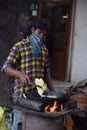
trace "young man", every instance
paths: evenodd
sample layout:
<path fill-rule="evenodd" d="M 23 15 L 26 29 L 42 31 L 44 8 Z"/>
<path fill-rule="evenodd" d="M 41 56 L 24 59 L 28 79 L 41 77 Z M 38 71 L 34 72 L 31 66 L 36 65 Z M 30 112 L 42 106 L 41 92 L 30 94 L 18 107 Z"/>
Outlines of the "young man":
<path fill-rule="evenodd" d="M 54 89 L 51 80 L 49 68 L 48 57 L 48 52 L 43 42 L 43 36 L 42 32 L 43 28 L 42 24 L 39 21 L 32 25 L 31 31 L 32 33 L 27 39 L 28 32 L 28 28 L 24 27 L 24 29 L 23 27 L 21 33 L 23 36 L 20 41 L 15 44 L 14 45 L 10 51 L 10 52 L 4 64 L 3 63 L 2 71 L 9 75 L 14 77 L 13 88 L 13 92 L 12 99 L 13 97 L 13 102 L 16 102 L 17 100 L 22 98 L 24 90 L 25 91 L 29 91 L 35 88 L 35 86 L 27 86 L 27 83 L 29 83 L 36 78 L 42 78 L 47 84 L 48 89 L 51 91 L 55 90 Z M 16 130 L 17 128 L 16 124 L 17 118 L 21 117 L 21 113 L 15 110 L 14 111 L 14 121 L 13 125 L 12 130 Z"/>
<path fill-rule="evenodd" d="M 34 88 L 34 86 L 30 87 L 28 86 L 27 88 L 26 83 L 28 83 L 36 78 L 42 78 L 47 84 L 48 89 L 52 91 L 55 89 L 53 88 L 50 76 L 49 68 L 48 57 L 48 52 L 44 44 L 43 43 L 43 34 L 41 33 L 43 28 L 42 24 L 38 22 L 36 22 L 32 27 L 31 29 L 32 33 L 29 38 L 28 40 L 26 32 L 26 36 L 19 42 L 14 45 L 11 50 L 7 58 L 7 59 L 4 64 L 2 70 L 3 71 L 8 74 L 14 77 L 14 85 L 13 87 L 14 91 L 13 95 L 13 99 L 17 98 L 21 98 L 23 93 L 23 90 L 29 91 L 29 90 Z M 30 42 L 29 40 L 30 38 Z"/>

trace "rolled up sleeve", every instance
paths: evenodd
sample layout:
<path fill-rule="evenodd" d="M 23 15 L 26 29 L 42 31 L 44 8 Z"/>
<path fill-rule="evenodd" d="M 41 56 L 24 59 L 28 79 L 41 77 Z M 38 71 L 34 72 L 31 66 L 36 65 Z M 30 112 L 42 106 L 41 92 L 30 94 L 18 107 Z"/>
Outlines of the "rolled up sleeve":
<path fill-rule="evenodd" d="M 4 72 L 4 69 L 7 67 L 14 65 L 16 63 L 19 56 L 19 50 L 17 45 L 14 45 L 10 51 L 10 52 L 7 58 L 2 67 L 1 72 Z"/>

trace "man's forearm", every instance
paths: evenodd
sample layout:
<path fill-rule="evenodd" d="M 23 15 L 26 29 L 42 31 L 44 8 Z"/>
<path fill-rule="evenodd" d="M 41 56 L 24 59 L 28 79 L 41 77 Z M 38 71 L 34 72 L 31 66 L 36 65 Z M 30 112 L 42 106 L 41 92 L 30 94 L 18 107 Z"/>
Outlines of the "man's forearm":
<path fill-rule="evenodd" d="M 5 73 L 11 76 L 16 77 L 18 78 L 21 72 L 16 70 L 11 67 L 6 67 L 4 70 Z"/>
<path fill-rule="evenodd" d="M 23 73 L 20 71 L 18 71 L 14 69 L 11 67 L 6 67 L 4 70 L 4 72 L 11 76 L 13 76 L 17 78 L 19 78 L 21 83 L 24 84 L 28 82 L 29 84 L 30 80 L 30 79 L 28 75 L 24 73 Z"/>
<path fill-rule="evenodd" d="M 48 71 L 45 75 L 45 79 L 44 79 L 47 84 L 49 90 L 51 91 L 55 91 L 55 90 L 52 83 L 51 77 L 49 72 Z"/>

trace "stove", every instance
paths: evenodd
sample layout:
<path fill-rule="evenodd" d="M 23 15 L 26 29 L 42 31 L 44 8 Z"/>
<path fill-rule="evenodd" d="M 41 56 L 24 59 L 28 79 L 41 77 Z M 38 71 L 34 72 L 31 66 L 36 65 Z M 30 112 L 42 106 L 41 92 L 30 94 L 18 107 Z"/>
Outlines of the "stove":
<path fill-rule="evenodd" d="M 26 98 L 22 98 L 20 101 L 19 99 L 17 104 L 12 104 L 12 108 L 19 110 L 23 112 L 23 128 L 21 129 L 26 130 L 45 130 L 43 129 L 48 130 L 55 130 L 53 129 L 57 130 L 59 129 L 64 130 L 63 126 L 64 124 L 64 116 L 69 114 L 76 113 L 78 111 L 77 106 L 77 102 L 75 100 L 71 100 L 69 96 L 70 95 L 68 95 L 61 93 L 57 93 L 54 92 L 49 94 L 50 95 L 56 95 L 56 100 L 55 98 L 39 97 L 35 96 L 31 94 L 25 99 Z M 58 108 L 57 110 L 56 108 L 54 112 L 47 111 L 46 112 L 44 108 L 50 103 L 50 104 L 54 102 L 55 101 L 57 102 L 59 107 Z"/>
<path fill-rule="evenodd" d="M 64 116 L 75 113 L 79 112 L 77 111 L 79 110 L 75 108 L 73 109 L 63 111 L 55 112 L 39 112 L 34 110 L 30 110 L 30 109 L 19 106 L 12 106 L 13 108 L 19 110 L 23 112 L 23 121 L 22 130 L 45 130 L 43 129 L 48 130 L 55 130 L 53 129 L 58 130 L 64 130 Z"/>

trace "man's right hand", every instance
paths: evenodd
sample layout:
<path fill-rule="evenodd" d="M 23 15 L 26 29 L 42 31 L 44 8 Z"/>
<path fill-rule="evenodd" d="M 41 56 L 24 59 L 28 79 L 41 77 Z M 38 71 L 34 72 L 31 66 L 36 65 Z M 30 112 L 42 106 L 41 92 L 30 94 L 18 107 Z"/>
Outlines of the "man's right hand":
<path fill-rule="evenodd" d="M 26 74 L 19 72 L 19 75 L 18 76 L 21 82 L 21 84 L 25 84 L 30 82 L 29 76 Z"/>

